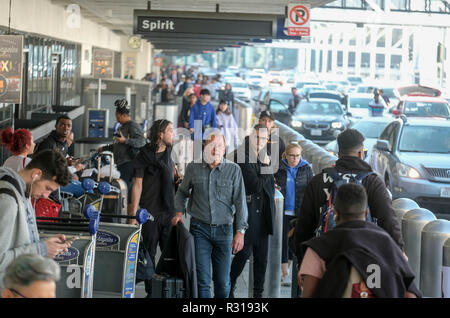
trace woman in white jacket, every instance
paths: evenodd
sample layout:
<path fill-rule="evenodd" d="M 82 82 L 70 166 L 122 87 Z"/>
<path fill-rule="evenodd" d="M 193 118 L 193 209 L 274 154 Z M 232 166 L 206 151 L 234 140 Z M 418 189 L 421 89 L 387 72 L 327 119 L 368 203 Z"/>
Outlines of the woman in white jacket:
<path fill-rule="evenodd" d="M 225 137 L 227 145 L 227 153 L 231 152 L 237 148 L 239 140 L 238 131 L 238 127 L 233 115 L 230 110 L 228 105 L 225 100 L 221 100 L 219 104 L 218 108 L 216 112 L 217 124 L 222 133 Z"/>

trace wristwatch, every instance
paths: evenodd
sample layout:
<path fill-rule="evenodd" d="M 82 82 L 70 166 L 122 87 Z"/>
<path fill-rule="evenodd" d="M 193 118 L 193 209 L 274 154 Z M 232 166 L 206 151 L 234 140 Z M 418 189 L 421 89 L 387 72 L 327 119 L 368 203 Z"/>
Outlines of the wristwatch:
<path fill-rule="evenodd" d="M 239 232 L 244 235 L 245 235 L 246 230 L 245 229 L 241 229 L 237 231 Z"/>

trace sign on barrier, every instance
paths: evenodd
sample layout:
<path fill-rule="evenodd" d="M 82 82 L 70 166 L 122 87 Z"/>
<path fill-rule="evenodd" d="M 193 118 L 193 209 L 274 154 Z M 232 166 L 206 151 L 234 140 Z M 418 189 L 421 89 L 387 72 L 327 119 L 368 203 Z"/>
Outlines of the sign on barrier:
<path fill-rule="evenodd" d="M 450 266 L 443 266 L 442 279 L 442 294 L 443 298 L 450 298 Z"/>
<path fill-rule="evenodd" d="M 80 254 L 79 250 L 73 247 L 69 247 L 67 252 L 62 253 L 57 255 L 53 260 L 59 263 L 65 262 L 69 262 L 78 258 Z"/>
<path fill-rule="evenodd" d="M 99 231 L 97 232 L 96 245 L 98 248 L 113 247 L 117 246 L 120 242 L 120 240 L 119 236 L 113 233 L 104 231 Z"/>
<path fill-rule="evenodd" d="M 140 232 L 137 233 L 132 236 L 127 247 L 127 253 L 126 258 L 123 294 L 123 298 L 134 298 L 135 290 L 136 265 L 136 264 Z"/>

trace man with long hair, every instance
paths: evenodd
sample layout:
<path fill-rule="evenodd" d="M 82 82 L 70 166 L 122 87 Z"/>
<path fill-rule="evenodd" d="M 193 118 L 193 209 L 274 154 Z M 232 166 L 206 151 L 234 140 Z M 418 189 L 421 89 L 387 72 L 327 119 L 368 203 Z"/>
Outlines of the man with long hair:
<path fill-rule="evenodd" d="M 174 163 L 171 158 L 171 153 L 174 141 L 174 134 L 173 125 L 169 120 L 156 120 L 150 130 L 150 143 L 143 147 L 133 162 L 134 170 L 134 182 L 132 190 L 132 198 L 129 210 L 129 215 L 135 215 L 139 206 L 146 209 L 154 216 L 155 220 L 144 224 L 142 230 L 143 241 L 149 252 L 154 265 L 155 261 L 156 250 L 159 242 L 161 250 L 164 250 L 164 245 L 167 240 L 171 225 L 171 221 L 175 214 L 175 168 Z M 145 280 L 145 286 L 147 294 L 151 296 L 151 281 Z M 132 219 L 129 223 L 137 224 L 136 220 Z"/>

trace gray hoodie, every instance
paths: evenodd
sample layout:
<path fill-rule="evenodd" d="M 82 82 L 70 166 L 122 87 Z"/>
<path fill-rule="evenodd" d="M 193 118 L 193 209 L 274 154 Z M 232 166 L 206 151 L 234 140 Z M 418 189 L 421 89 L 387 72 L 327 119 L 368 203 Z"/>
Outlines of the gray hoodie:
<path fill-rule="evenodd" d="M 25 195 L 26 189 L 26 185 L 24 181 L 16 172 L 9 168 L 2 167 L 0 170 L 0 179 L 7 175 L 18 181 L 20 188 L 20 192 L 9 182 L 0 180 L 0 188 L 7 188 L 13 190 L 19 203 L 18 206 L 14 197 L 5 193 L 0 193 L 0 290 L 3 290 L 3 276 L 8 265 L 18 256 L 24 254 L 38 254 L 45 257 L 47 256 L 47 247 L 45 241 L 40 240 L 37 228 L 35 213 L 30 201 Z"/>

